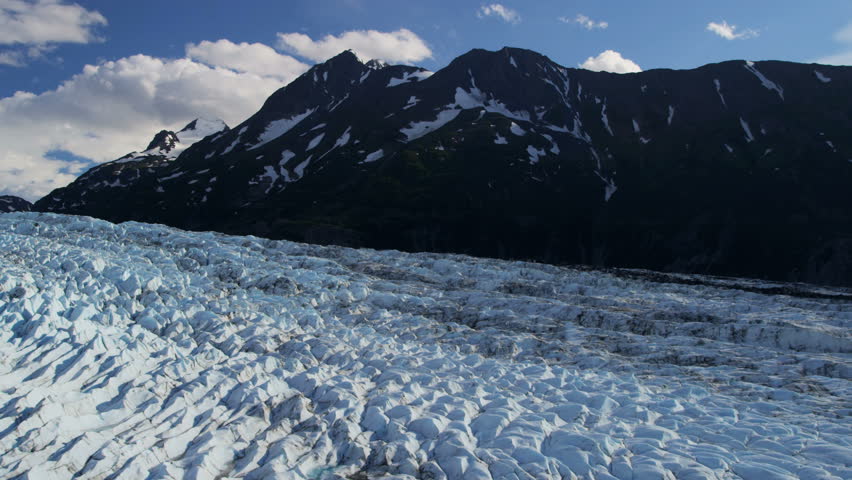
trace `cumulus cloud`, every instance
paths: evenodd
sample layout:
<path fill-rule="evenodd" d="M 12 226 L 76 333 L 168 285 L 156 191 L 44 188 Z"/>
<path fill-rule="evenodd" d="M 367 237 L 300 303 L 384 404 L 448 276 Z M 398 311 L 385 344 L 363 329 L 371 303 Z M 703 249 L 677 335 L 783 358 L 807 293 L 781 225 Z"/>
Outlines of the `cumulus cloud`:
<path fill-rule="evenodd" d="M 816 59 L 816 63 L 831 65 L 847 66 L 852 65 L 852 22 L 851 22 L 833 35 L 833 37 L 837 43 L 845 44 L 846 50 Z"/>
<path fill-rule="evenodd" d="M 365 30 L 347 31 L 338 36 L 328 35 L 319 40 L 314 40 L 307 35 L 300 33 L 278 33 L 278 47 L 283 50 L 314 61 L 324 61 L 336 55 L 345 50 L 351 50 L 362 59 L 376 59 L 391 63 L 410 63 L 433 57 L 431 50 L 420 37 L 408 29 L 403 28 L 392 32 L 382 32 L 374 30 Z"/>
<path fill-rule="evenodd" d="M 19 0 L 0 0 L 0 44 L 29 44 L 62 43 L 88 43 L 98 38 L 93 32 L 94 27 L 107 24 L 106 18 L 97 11 L 90 11 L 76 4 L 65 4 L 59 0 L 39 0 L 35 1 Z"/>
<path fill-rule="evenodd" d="M 608 22 L 604 21 L 594 21 L 589 17 L 582 14 L 578 14 L 575 18 L 562 17 L 558 17 L 558 20 L 564 23 L 575 23 L 580 25 L 588 30 L 599 29 L 605 29 L 609 26 Z"/>
<path fill-rule="evenodd" d="M 37 95 L 22 91 L 0 100 L 0 190 L 0 194 L 12 194 L 33 200 L 73 180 L 85 162 L 65 162 L 49 153 L 61 150 L 99 163 L 117 158 L 131 151 L 143 149 L 154 133 L 163 128 L 177 129 L 197 117 L 217 117 L 234 126 L 256 111 L 270 94 L 300 73 L 299 61 L 277 58 L 257 44 L 236 44 L 226 41 L 188 45 L 186 58 L 161 59 L 143 55 L 137 55 L 95 65 L 89 65 L 55 89 Z M 284 72 L 259 66 L 263 58 L 290 69 Z M 244 54 L 244 60 L 237 61 L 240 52 Z M 254 67 L 260 68 L 260 72 L 249 71 Z"/>
<path fill-rule="evenodd" d="M 706 30 L 710 31 L 723 38 L 728 40 L 745 39 L 757 37 L 759 34 L 756 30 L 748 29 L 737 32 L 738 27 L 730 24 L 723 20 L 721 23 L 711 22 L 707 25 Z"/>
<path fill-rule="evenodd" d="M 593 71 L 604 71 L 614 73 L 635 73 L 643 71 L 639 65 L 632 61 L 623 57 L 619 52 L 611 50 L 607 50 L 595 57 L 590 57 L 579 66 L 582 68 Z"/>
<path fill-rule="evenodd" d="M 515 24 L 520 22 L 521 18 L 518 12 L 501 4 L 495 3 L 496 4 L 483 5 L 477 12 L 477 17 L 482 18 L 489 16 L 497 16 L 506 22 Z"/>
<path fill-rule="evenodd" d="M 213 66 L 222 67 L 245 73 L 251 72 L 260 75 L 279 78 L 283 81 L 288 82 L 308 69 L 307 65 L 290 56 L 281 54 L 269 46 L 259 43 L 241 43 L 237 44 L 225 39 L 221 39 L 215 42 L 203 41 L 197 44 L 189 43 L 186 48 L 187 57 Z"/>
<path fill-rule="evenodd" d="M 0 64 L 10 66 L 24 66 L 28 59 L 37 58 L 49 49 L 48 45 L 59 43 L 74 43 L 83 44 L 101 40 L 95 33 L 96 28 L 107 24 L 106 18 L 98 12 L 88 10 L 76 4 L 66 4 L 59 0 L 0 0 L 0 45 L 10 46 L 0 52 Z"/>

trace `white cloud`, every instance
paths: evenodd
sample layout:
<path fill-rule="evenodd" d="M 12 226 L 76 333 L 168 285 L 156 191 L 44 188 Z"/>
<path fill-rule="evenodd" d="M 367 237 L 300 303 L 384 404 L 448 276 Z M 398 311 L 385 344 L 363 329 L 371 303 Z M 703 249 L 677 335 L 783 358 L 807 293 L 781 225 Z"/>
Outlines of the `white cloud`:
<path fill-rule="evenodd" d="M 0 51 L 0 65 L 19 67 L 24 65 L 23 53 L 16 51 Z"/>
<path fill-rule="evenodd" d="M 278 33 L 278 42 L 277 46 L 281 49 L 314 61 L 324 61 L 346 50 L 351 50 L 362 59 L 377 59 L 392 63 L 410 63 L 433 57 L 430 49 L 422 39 L 412 31 L 403 28 L 392 32 L 381 32 L 373 30 L 365 30 L 347 31 L 338 36 L 328 35 L 316 41 L 307 35 L 300 33 Z"/>
<path fill-rule="evenodd" d="M 848 50 L 819 58 L 815 60 L 816 63 L 832 65 L 847 66 L 852 65 L 852 22 L 851 22 L 832 36 L 837 43 L 847 44 Z"/>
<path fill-rule="evenodd" d="M 738 27 L 730 24 L 723 20 L 721 23 L 711 22 L 707 25 L 706 30 L 710 31 L 723 38 L 728 40 L 745 39 L 753 38 L 758 36 L 759 32 L 751 29 L 747 29 L 739 32 L 737 32 Z"/>
<path fill-rule="evenodd" d="M 95 28 L 107 24 L 106 18 L 98 12 L 88 10 L 76 4 L 66 4 L 61 0 L 0 0 L 0 45 L 6 45 L 11 47 L 0 52 L 0 65 L 21 67 L 25 65 L 27 60 L 40 57 L 52 48 L 48 45 L 59 43 L 74 43 L 83 44 L 100 40 L 94 32 Z"/>
<path fill-rule="evenodd" d="M 605 29 L 609 26 L 608 22 L 604 21 L 595 21 L 581 13 L 572 19 L 567 17 L 558 17 L 558 20 L 564 23 L 576 23 L 580 25 L 588 30 L 599 29 Z"/>
<path fill-rule="evenodd" d="M 603 71 L 615 73 L 635 73 L 643 71 L 639 65 L 631 60 L 625 58 L 618 52 L 611 50 L 607 50 L 595 57 L 590 57 L 579 66 L 582 68 L 594 71 Z"/>
<path fill-rule="evenodd" d="M 106 18 L 97 11 L 89 11 L 76 4 L 63 4 L 61 0 L 0 0 L 0 44 L 88 43 L 97 40 L 92 28 L 107 24 Z"/>
<path fill-rule="evenodd" d="M 278 78 L 287 83 L 308 69 L 307 65 L 289 56 L 280 54 L 272 48 L 264 44 L 258 43 L 241 43 L 237 44 L 225 39 L 221 39 L 215 42 L 203 41 L 196 45 L 191 43 L 186 46 L 187 57 L 214 66 L 222 67 L 245 73 L 249 72 L 261 75 Z"/>
<path fill-rule="evenodd" d="M 837 42 L 842 43 L 847 43 L 852 44 L 852 21 L 843 28 L 835 33 L 833 37 Z"/>
<path fill-rule="evenodd" d="M 521 18 L 517 11 L 499 4 L 495 3 L 496 4 L 484 5 L 477 11 L 477 15 L 479 18 L 483 18 L 487 16 L 497 16 L 506 22 L 515 24 L 520 22 Z"/>
<path fill-rule="evenodd" d="M 849 52 L 844 52 L 826 56 L 818 59 L 814 62 L 816 63 L 828 65 L 847 66 L 852 66 L 852 51 L 847 51 Z"/>
<path fill-rule="evenodd" d="M 295 63 L 271 55 L 260 46 L 219 41 L 188 46 L 187 55 L 194 58 L 161 59 L 143 55 L 137 55 L 97 65 L 89 65 L 55 89 L 37 95 L 23 91 L 0 100 L 0 190 L 0 194 L 14 194 L 33 200 L 73 180 L 81 165 L 46 157 L 47 152 L 59 149 L 99 162 L 113 160 L 131 151 L 143 149 L 154 133 L 164 128 L 178 129 L 196 117 L 217 117 L 234 126 L 256 111 L 268 97 L 297 73 Z M 292 69 L 285 76 L 278 72 L 272 75 L 248 71 L 259 64 L 261 57 L 273 60 Z M 246 54 L 245 62 L 238 62 L 231 57 L 235 50 Z"/>

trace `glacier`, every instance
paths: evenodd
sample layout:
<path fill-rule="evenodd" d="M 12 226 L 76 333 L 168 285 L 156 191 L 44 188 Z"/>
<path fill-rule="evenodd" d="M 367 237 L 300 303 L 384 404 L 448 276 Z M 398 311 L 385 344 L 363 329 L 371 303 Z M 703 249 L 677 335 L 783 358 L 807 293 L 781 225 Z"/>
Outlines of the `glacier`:
<path fill-rule="evenodd" d="M 314 245 L 186 231 L 132 222 L 118 225 L 90 218 L 36 213 L 7 213 L 0 220 L 0 478 L 65 479 L 176 478 L 461 479 L 852 479 L 852 293 L 842 289 L 629 270 L 596 270 L 438 254 L 420 254 Z"/>

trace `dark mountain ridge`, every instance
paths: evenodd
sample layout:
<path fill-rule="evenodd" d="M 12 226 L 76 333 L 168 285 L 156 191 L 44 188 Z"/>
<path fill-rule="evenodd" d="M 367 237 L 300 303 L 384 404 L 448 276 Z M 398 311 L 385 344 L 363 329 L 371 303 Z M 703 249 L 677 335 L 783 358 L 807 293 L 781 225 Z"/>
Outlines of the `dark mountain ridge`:
<path fill-rule="evenodd" d="M 496 52 L 473 50 L 434 74 L 415 67 L 362 63 L 349 51 L 316 66 L 272 95 L 257 113 L 236 127 L 204 137 L 171 160 L 143 164 L 97 198 L 91 173 L 37 202 L 39 210 L 90 215 L 114 221 L 137 220 L 189 228 L 357 246 L 464 253 L 494 257 L 743 276 L 850 285 L 852 277 L 852 136 L 852 68 L 775 62 L 730 61 L 690 70 L 656 70 L 624 75 L 565 68 L 534 52 L 508 47 Z"/>
<path fill-rule="evenodd" d="M 6 196 L 0 196 L 0 213 L 19 212 L 31 211 L 33 207 L 33 204 L 22 198 L 15 196 L 4 195 Z"/>

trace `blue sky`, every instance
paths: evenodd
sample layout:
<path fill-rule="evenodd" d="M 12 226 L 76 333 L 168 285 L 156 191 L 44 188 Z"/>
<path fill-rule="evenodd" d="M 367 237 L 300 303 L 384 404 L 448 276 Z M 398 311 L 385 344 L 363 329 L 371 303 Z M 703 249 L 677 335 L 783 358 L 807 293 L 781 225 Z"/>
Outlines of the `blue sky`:
<path fill-rule="evenodd" d="M 821 61 L 852 65 L 852 3 L 848 0 L 793 1 L 789 0 L 752 0 L 682 1 L 551 0 L 484 2 L 471 1 L 349 0 L 252 0 L 241 3 L 219 0 L 124 1 L 0 0 L 0 181 L 0 192 L 36 198 L 65 183 L 94 163 L 110 160 L 143 146 L 159 128 L 177 128 L 198 116 L 219 117 L 234 125 L 258 108 L 268 94 L 287 83 L 311 64 L 347 47 L 364 56 L 379 56 L 393 63 L 413 63 L 435 71 L 471 48 L 498 49 L 506 45 L 537 50 L 564 66 L 621 71 L 660 68 L 688 68 L 731 59 L 774 59 L 801 62 Z"/>

